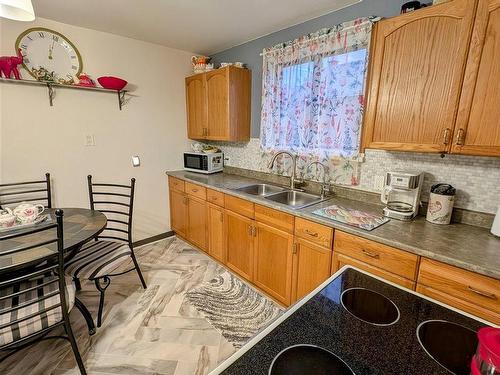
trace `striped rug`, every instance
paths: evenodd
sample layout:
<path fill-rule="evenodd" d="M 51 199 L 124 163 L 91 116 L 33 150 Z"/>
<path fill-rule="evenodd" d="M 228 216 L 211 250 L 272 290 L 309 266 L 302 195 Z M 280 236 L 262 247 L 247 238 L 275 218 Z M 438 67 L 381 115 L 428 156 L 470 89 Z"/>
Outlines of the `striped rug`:
<path fill-rule="evenodd" d="M 217 277 L 195 289 L 186 293 L 186 298 L 189 303 L 196 307 L 223 336 L 237 348 L 242 346 L 259 331 L 266 326 L 273 320 L 282 314 L 283 310 L 276 304 L 227 271 Z"/>

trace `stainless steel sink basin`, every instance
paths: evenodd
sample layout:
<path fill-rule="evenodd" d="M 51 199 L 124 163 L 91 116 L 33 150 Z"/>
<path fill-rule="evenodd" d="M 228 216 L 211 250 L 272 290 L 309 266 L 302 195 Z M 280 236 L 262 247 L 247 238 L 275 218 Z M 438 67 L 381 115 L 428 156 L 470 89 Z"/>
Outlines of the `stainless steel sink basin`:
<path fill-rule="evenodd" d="M 265 199 L 286 205 L 293 209 L 298 209 L 306 207 L 314 204 L 319 203 L 327 199 L 328 198 L 322 198 L 319 196 L 303 192 L 295 191 L 283 191 L 285 192 L 278 193 L 265 197 Z"/>
<path fill-rule="evenodd" d="M 251 185 L 235 189 L 237 191 L 238 191 L 252 195 L 265 197 L 274 194 L 287 191 L 286 190 L 286 189 L 282 187 L 266 184 L 254 184 L 256 185 Z"/>

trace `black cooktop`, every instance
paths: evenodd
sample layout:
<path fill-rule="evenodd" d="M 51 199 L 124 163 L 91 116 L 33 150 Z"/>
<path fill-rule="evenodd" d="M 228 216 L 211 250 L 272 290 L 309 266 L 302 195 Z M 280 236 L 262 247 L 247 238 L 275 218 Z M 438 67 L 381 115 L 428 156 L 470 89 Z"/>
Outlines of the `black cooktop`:
<path fill-rule="evenodd" d="M 484 324 L 399 288 L 395 287 L 349 267 L 221 373 L 223 374 L 268 374 L 272 364 L 272 374 L 343 374 L 345 370 L 326 369 L 327 364 L 344 362 L 354 374 L 399 374 L 469 374 L 468 365 L 477 345 L 476 332 Z M 298 370 L 298 366 L 307 366 L 310 362 L 312 367 Z"/>

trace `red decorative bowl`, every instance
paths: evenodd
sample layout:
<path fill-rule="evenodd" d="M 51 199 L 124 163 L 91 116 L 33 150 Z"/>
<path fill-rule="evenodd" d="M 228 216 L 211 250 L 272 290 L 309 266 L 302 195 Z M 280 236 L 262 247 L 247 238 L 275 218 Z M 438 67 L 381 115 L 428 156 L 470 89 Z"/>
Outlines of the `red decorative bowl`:
<path fill-rule="evenodd" d="M 97 79 L 99 83 L 103 88 L 107 89 L 120 91 L 121 90 L 126 86 L 128 82 L 122 79 L 116 77 L 110 76 L 105 76 L 97 78 Z"/>

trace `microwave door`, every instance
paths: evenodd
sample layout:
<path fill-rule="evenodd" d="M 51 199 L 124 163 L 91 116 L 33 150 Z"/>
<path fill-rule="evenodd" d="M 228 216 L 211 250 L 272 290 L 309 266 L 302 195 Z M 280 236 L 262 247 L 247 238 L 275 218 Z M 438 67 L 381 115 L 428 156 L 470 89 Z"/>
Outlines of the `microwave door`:
<path fill-rule="evenodd" d="M 203 160 L 202 156 L 198 155 L 186 154 L 184 154 L 184 164 L 185 168 L 187 168 L 197 170 L 203 170 Z"/>

